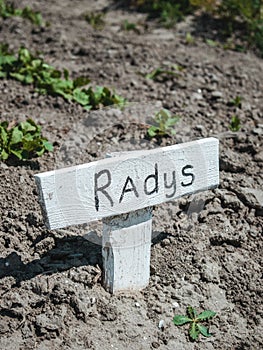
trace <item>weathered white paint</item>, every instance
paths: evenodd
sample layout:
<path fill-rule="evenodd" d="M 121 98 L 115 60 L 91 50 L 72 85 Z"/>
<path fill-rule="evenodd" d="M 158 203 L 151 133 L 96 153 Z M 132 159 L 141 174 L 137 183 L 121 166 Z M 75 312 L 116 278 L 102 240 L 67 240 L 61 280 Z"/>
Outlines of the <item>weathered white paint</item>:
<path fill-rule="evenodd" d="M 126 214 L 122 214 L 115 217 L 111 217 L 103 220 L 103 244 L 102 251 L 104 271 L 103 278 L 104 287 L 112 293 L 120 291 L 139 290 L 144 288 L 148 285 L 150 274 L 150 254 L 152 227 L 152 208 L 146 208 Z"/>
<path fill-rule="evenodd" d="M 208 138 L 187 143 L 146 151 L 127 152 L 116 157 L 105 159 L 90 163 L 35 175 L 41 202 L 45 217 L 46 224 L 50 229 L 54 229 L 88 222 L 129 212 L 148 207 L 178 198 L 184 195 L 216 187 L 219 182 L 218 140 L 214 138 Z"/>

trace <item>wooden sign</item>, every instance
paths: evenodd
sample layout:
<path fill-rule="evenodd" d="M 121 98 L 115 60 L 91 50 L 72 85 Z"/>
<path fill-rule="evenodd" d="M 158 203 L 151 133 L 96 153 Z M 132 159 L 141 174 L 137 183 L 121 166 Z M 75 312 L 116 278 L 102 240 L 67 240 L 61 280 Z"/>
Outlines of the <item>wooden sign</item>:
<path fill-rule="evenodd" d="M 218 140 L 214 138 L 208 138 L 191 142 L 145 151 L 136 151 L 113 154 L 113 157 L 85 164 L 43 173 L 35 175 L 41 204 L 45 218 L 45 223 L 49 229 L 55 229 L 102 219 L 104 220 L 103 245 L 104 268 L 106 284 L 111 291 L 144 287 L 148 283 L 149 275 L 149 260 L 151 237 L 151 206 L 173 200 L 182 196 L 213 188 L 219 184 L 219 171 Z M 136 285 L 133 277 L 130 282 L 118 283 L 122 277 L 115 278 L 120 265 L 127 261 L 127 255 L 122 257 L 120 252 L 134 247 L 139 244 L 140 248 L 134 253 L 137 258 L 141 257 L 141 262 L 135 264 L 134 276 L 142 276 Z M 130 281 L 128 270 L 124 268 L 121 275 Z M 135 236 L 140 240 L 136 244 L 134 240 Z M 132 261 L 126 266 L 130 270 Z M 141 239 L 137 237 L 139 232 Z M 121 235 L 126 239 L 120 239 Z M 144 266 L 139 269 L 138 265 Z M 122 241 L 122 246 L 118 243 Z"/>
<path fill-rule="evenodd" d="M 192 142 L 146 151 L 127 152 L 119 156 L 68 168 L 42 173 L 35 176 L 40 194 L 41 203 L 44 208 L 47 226 L 51 229 L 55 229 L 88 222 L 148 207 L 178 198 L 182 196 L 215 187 L 218 183 L 218 141 L 212 137 Z"/>

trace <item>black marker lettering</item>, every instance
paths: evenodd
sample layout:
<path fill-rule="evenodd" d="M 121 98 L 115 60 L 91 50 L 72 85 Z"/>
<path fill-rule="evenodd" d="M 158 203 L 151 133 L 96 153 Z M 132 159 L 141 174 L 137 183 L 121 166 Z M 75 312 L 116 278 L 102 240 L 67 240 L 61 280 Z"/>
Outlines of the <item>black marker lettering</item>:
<path fill-rule="evenodd" d="M 167 173 L 164 173 L 164 184 L 165 188 L 169 189 L 170 188 L 174 187 L 174 189 L 172 193 L 170 194 L 166 194 L 166 198 L 171 198 L 175 195 L 176 191 L 176 175 L 174 170 L 172 173 L 173 179 L 171 184 L 169 186 L 167 183 Z"/>
<path fill-rule="evenodd" d="M 99 191 L 102 192 L 109 201 L 111 205 L 112 208 L 113 206 L 113 200 L 105 189 L 110 186 L 111 182 L 111 175 L 110 171 L 105 169 L 97 173 L 95 173 L 95 177 L 94 179 L 95 183 L 95 187 L 94 191 L 95 193 L 95 207 L 98 212 L 99 208 L 99 200 L 98 193 Z M 100 176 L 105 175 L 103 174 L 107 175 L 107 183 L 103 185 L 100 187 L 98 187 L 98 180 Z"/>
<path fill-rule="evenodd" d="M 181 182 L 181 185 L 184 187 L 192 185 L 195 179 L 195 175 L 194 174 L 190 172 L 186 172 L 187 169 L 193 169 L 193 166 L 189 165 L 187 165 L 182 168 L 182 175 L 185 176 L 191 177 L 191 181 L 187 183 Z"/>
<path fill-rule="evenodd" d="M 135 196 L 138 197 L 139 197 L 139 195 L 135 186 L 132 179 L 128 176 L 127 178 L 121 194 L 119 201 L 119 203 L 121 203 L 123 199 L 125 193 L 134 191 Z M 126 188 L 129 182 L 130 182 L 131 187 L 130 188 Z"/>
<path fill-rule="evenodd" d="M 158 167 L 156 163 L 155 165 L 155 173 L 148 176 L 146 178 L 144 182 L 144 191 L 146 195 L 150 195 L 154 193 L 154 192 L 158 193 L 158 188 L 159 190 L 158 183 Z M 151 180 L 149 179 L 154 179 L 155 185 L 153 189 L 149 191 L 147 188 L 147 184 L 148 180 Z"/>

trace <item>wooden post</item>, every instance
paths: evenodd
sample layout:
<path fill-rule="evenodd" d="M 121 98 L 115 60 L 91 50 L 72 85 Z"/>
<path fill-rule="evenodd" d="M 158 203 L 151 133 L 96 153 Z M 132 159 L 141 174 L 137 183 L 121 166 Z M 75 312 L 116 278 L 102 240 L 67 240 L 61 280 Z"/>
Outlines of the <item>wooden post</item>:
<path fill-rule="evenodd" d="M 150 255 L 152 228 L 152 208 L 150 207 L 136 211 L 108 218 L 103 220 L 103 236 L 102 240 L 103 244 L 102 251 L 104 271 L 104 275 L 103 282 L 106 289 L 113 293 L 118 291 L 131 290 L 139 290 L 144 288 L 148 285 L 150 274 Z"/>

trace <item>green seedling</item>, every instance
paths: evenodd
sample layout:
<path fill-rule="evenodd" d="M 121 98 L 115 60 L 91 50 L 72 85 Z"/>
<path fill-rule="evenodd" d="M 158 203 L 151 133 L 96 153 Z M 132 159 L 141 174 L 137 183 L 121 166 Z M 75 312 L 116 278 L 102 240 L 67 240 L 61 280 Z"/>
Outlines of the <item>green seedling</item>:
<path fill-rule="evenodd" d="M 195 41 L 194 37 L 192 36 L 190 32 L 187 32 L 185 38 L 185 40 L 186 44 L 190 45 L 194 43 Z"/>
<path fill-rule="evenodd" d="M 190 324 L 189 329 L 189 336 L 191 340 L 196 341 L 198 338 L 201 333 L 204 337 L 209 337 L 213 335 L 209 333 L 208 328 L 204 326 L 201 322 L 205 321 L 214 317 L 216 314 L 215 312 L 210 310 L 206 310 L 198 314 L 194 308 L 190 306 L 188 306 L 186 315 L 176 315 L 173 320 L 173 322 L 176 326 L 180 326 L 188 323 Z"/>
<path fill-rule="evenodd" d="M 168 136 L 171 134 L 175 134 L 175 130 L 172 127 L 178 122 L 179 118 L 179 117 L 175 115 L 171 115 L 170 111 L 166 109 L 161 109 L 160 111 L 155 114 L 154 121 L 156 124 L 156 126 L 150 126 L 148 130 L 147 129 L 147 133 L 150 138 L 156 137 L 161 137 Z"/>
<path fill-rule="evenodd" d="M 181 76 L 178 73 L 178 72 L 183 70 L 183 67 L 182 67 L 178 65 L 172 65 L 171 68 L 173 69 L 168 69 L 160 67 L 157 68 L 153 70 L 144 76 L 148 79 L 156 80 L 161 77 L 166 80 L 170 77 L 177 77 Z"/>
<path fill-rule="evenodd" d="M 229 105 L 234 106 L 239 108 L 241 107 L 242 97 L 240 96 L 236 96 L 236 97 L 232 99 L 229 101 Z"/>
<path fill-rule="evenodd" d="M 43 24 L 43 21 L 41 13 L 33 11 L 30 7 L 26 7 L 21 9 L 19 8 L 15 8 L 13 4 L 9 5 L 4 0 L 0 0 L 0 15 L 2 18 L 6 18 L 14 16 L 21 17 L 29 20 L 34 24 L 40 26 Z"/>
<path fill-rule="evenodd" d="M 53 150 L 53 146 L 46 138 L 42 137 L 41 132 L 41 127 L 37 125 L 32 119 L 27 119 L 26 121 L 12 126 L 6 121 L 0 123 L 0 160 L 6 161 L 12 156 L 20 160 L 26 160 L 35 157 L 43 156 L 44 152 Z"/>
<path fill-rule="evenodd" d="M 60 71 L 45 62 L 42 58 L 33 56 L 26 48 L 19 48 L 18 57 L 8 52 L 8 46 L 3 44 L 0 48 L 0 78 L 10 78 L 15 79 L 25 84 L 33 84 L 35 88 L 39 93 L 52 95 L 55 96 L 61 96 L 66 100 L 76 102 L 88 110 L 98 108 L 102 106 L 108 106 L 114 104 L 119 105 L 123 105 L 125 100 L 106 87 L 97 87 L 95 90 L 91 87 L 86 87 L 90 82 L 89 78 L 80 76 L 71 81 L 68 70 Z"/>
<path fill-rule="evenodd" d="M 93 28 L 93 29 L 97 30 L 101 30 L 104 28 L 105 24 L 105 19 L 104 21 L 105 15 L 105 13 L 101 12 L 96 13 L 94 12 L 87 12 L 84 14 L 84 18 Z"/>
<path fill-rule="evenodd" d="M 220 44 L 216 41 L 210 39 L 206 39 L 205 41 L 208 46 L 213 47 L 218 47 L 219 45 Z"/>
<path fill-rule="evenodd" d="M 234 132 L 238 132 L 239 131 L 241 127 L 241 123 L 239 118 L 235 115 L 233 115 L 231 119 L 231 120 L 230 124 L 229 129 Z"/>
<path fill-rule="evenodd" d="M 139 28 L 138 30 L 137 24 L 127 21 L 129 20 L 124 20 L 124 22 L 122 24 L 122 29 L 125 31 L 133 31 L 138 34 L 140 33 Z"/>

